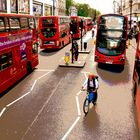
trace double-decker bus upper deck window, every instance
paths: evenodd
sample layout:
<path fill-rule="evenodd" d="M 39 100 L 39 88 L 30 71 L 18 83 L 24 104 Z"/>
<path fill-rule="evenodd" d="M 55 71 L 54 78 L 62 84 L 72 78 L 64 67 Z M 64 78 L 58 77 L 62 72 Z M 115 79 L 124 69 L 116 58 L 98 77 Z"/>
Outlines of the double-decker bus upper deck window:
<path fill-rule="evenodd" d="M 23 17 L 21 19 L 20 17 L 21 27 L 21 28 L 26 29 L 28 29 L 29 28 L 28 19 Z"/>
<path fill-rule="evenodd" d="M 35 22 L 34 18 L 29 18 L 29 28 L 31 29 L 35 29 L 36 28 L 35 23 Z"/>
<path fill-rule="evenodd" d="M 0 32 L 4 32 L 5 31 L 4 18 L 0 17 Z"/>
<path fill-rule="evenodd" d="M 10 30 L 9 19 L 8 17 L 5 17 L 5 21 L 6 31 L 9 31 Z"/>
<path fill-rule="evenodd" d="M 14 30 L 20 29 L 20 23 L 19 18 L 10 18 L 10 27 L 13 31 Z"/>
<path fill-rule="evenodd" d="M 52 18 L 43 18 L 42 21 L 42 27 L 54 27 L 55 26 L 54 23 L 54 19 Z"/>

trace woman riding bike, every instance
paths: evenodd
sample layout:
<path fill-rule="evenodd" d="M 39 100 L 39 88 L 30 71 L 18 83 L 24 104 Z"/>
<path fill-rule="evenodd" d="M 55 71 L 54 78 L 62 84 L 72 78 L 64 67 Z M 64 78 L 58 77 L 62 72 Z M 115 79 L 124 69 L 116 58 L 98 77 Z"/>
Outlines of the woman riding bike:
<path fill-rule="evenodd" d="M 97 99 L 97 90 L 99 86 L 97 78 L 99 77 L 93 74 L 89 74 L 88 79 L 86 79 L 86 80 L 82 86 L 82 89 L 86 89 L 84 88 L 87 87 L 87 92 L 90 94 L 95 94 L 94 97 L 93 101 L 92 102 L 95 106 Z"/>

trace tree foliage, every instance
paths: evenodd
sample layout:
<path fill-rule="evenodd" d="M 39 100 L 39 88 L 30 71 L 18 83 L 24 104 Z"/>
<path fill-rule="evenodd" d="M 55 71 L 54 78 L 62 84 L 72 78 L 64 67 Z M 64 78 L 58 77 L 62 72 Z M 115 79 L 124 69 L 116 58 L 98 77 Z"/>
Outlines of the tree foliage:
<path fill-rule="evenodd" d="M 72 0 L 66 0 L 66 15 L 69 15 L 69 10 L 70 6 L 75 6 L 75 2 Z"/>
<path fill-rule="evenodd" d="M 75 6 L 78 11 L 77 15 L 79 16 L 90 17 L 94 20 L 96 20 L 99 15 L 101 14 L 100 11 L 96 10 L 97 9 L 92 8 L 87 4 L 74 3 L 76 2 L 72 0 L 66 0 L 66 14 L 69 15 L 69 7 L 71 6 Z"/>

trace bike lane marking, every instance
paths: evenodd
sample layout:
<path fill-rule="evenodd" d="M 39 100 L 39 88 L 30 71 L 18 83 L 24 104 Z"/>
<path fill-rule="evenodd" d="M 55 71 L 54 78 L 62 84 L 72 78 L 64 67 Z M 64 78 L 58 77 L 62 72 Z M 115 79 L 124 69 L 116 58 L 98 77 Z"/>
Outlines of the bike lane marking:
<path fill-rule="evenodd" d="M 79 116 L 78 116 L 74 123 L 72 125 L 65 134 L 61 140 L 65 140 L 70 133 L 77 123 L 81 117 Z"/>
<path fill-rule="evenodd" d="M 82 91 L 80 90 L 76 95 L 75 97 L 76 101 L 77 108 L 78 114 L 78 116 L 74 122 L 68 130 L 64 135 L 61 140 L 66 140 L 66 139 L 73 129 L 80 119 L 81 118 L 81 114 L 80 107 L 79 100 L 78 96 L 80 95 Z M 84 72 L 80 72 L 83 73 L 86 79 L 88 78 L 87 75 L 87 74 L 91 72 L 86 72 L 82 71 Z"/>
<path fill-rule="evenodd" d="M 57 85 L 48 98 L 42 107 L 39 111 L 35 118 L 28 128 L 27 129 L 23 136 L 22 136 L 21 140 L 23 140 L 26 135 L 33 125 L 43 110 L 46 105 L 47 105 L 51 98 L 53 96 L 57 89 L 63 79 L 61 79 Z"/>
<path fill-rule="evenodd" d="M 55 70 L 44 70 L 43 71 L 47 71 L 48 72 L 43 75 L 37 78 L 34 82 L 30 90 L 26 93 L 12 102 L 7 105 L 6 104 L 6 108 L 5 106 L 0 113 L 0 117 L 2 117 L 2 116 L 8 107 L 9 107 L 18 101 L 26 96 L 31 93 L 31 92 L 34 88 L 38 80 L 44 77 L 50 73 L 51 72 Z M 42 70 L 34 70 L 37 71 L 42 71 Z"/>

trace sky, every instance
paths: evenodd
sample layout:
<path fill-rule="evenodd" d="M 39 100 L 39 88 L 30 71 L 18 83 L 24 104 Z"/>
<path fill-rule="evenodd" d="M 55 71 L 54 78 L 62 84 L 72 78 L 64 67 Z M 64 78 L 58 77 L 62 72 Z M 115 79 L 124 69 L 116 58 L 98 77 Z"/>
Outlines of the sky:
<path fill-rule="evenodd" d="M 113 11 L 113 0 L 73 0 L 77 3 L 84 3 L 89 5 L 90 7 L 95 9 L 101 12 L 101 14 L 103 14 L 112 13 Z"/>

